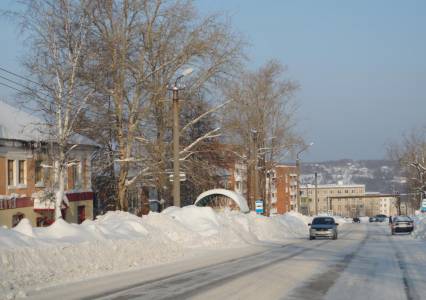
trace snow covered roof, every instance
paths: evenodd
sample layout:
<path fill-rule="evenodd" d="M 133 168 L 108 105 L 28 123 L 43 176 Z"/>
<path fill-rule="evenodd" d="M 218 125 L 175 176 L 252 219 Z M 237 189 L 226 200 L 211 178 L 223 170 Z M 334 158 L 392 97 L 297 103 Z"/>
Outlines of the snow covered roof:
<path fill-rule="evenodd" d="M 38 129 L 38 127 L 41 122 L 38 118 L 30 114 L 16 108 L 0 100 L 0 138 L 5 139 L 9 139 L 29 141 L 29 140 L 34 141 L 42 140 L 42 133 Z"/>
<path fill-rule="evenodd" d="M 41 129 L 45 126 L 43 121 L 36 116 L 19 109 L 0 100 L 0 139 L 18 140 L 27 141 L 48 141 L 49 137 L 47 133 L 44 133 Z M 97 143 L 87 137 L 76 133 L 71 138 L 70 142 L 76 144 L 98 146 Z"/>
<path fill-rule="evenodd" d="M 205 192 L 204 192 L 198 196 L 194 204 L 195 205 L 204 198 L 211 195 L 223 195 L 228 197 L 232 199 L 239 207 L 241 212 L 245 213 L 249 213 L 249 208 L 246 199 L 242 196 L 236 192 L 224 189 L 213 189 Z"/>

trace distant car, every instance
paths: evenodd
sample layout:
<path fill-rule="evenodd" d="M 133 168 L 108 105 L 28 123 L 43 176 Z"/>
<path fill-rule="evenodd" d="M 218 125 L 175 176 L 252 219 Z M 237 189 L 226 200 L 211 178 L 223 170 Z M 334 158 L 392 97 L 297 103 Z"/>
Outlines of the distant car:
<path fill-rule="evenodd" d="M 376 221 L 374 222 L 384 222 L 388 220 L 388 217 L 385 215 L 380 214 L 375 216 Z"/>
<path fill-rule="evenodd" d="M 354 223 L 360 223 L 360 218 L 358 217 L 354 217 L 353 220 Z"/>
<path fill-rule="evenodd" d="M 316 238 L 317 237 L 326 237 L 331 238 L 334 240 L 336 240 L 338 236 L 337 229 L 337 227 L 339 224 L 335 222 L 334 218 L 330 217 L 315 217 L 312 222 L 312 224 L 308 224 L 309 227 L 310 225 L 309 234 L 309 239 L 312 240 Z"/>
<path fill-rule="evenodd" d="M 370 217 L 369 220 L 369 222 L 376 222 L 376 218 L 374 217 Z"/>
<path fill-rule="evenodd" d="M 414 229 L 414 224 L 412 219 L 407 216 L 397 216 L 392 219 L 391 227 L 391 231 L 392 235 L 399 232 L 406 232 L 411 233 Z"/>

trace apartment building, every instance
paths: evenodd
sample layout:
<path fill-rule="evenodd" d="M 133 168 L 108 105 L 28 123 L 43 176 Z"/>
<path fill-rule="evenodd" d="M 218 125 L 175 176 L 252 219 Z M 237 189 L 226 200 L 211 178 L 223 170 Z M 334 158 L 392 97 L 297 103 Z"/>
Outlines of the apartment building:
<path fill-rule="evenodd" d="M 397 214 L 397 195 L 375 193 L 358 196 L 343 196 L 331 197 L 329 198 L 331 209 L 334 215 L 339 215 L 344 217 L 367 216 L 374 216 L 380 214 L 388 216 Z"/>
<path fill-rule="evenodd" d="M 266 187 L 267 197 L 271 196 L 271 207 L 270 214 L 283 214 L 290 211 L 294 210 L 296 208 L 297 196 L 297 184 L 298 180 L 297 171 L 296 167 L 291 165 L 276 165 L 266 180 Z"/>
<path fill-rule="evenodd" d="M 51 187 L 53 181 L 52 160 L 49 150 L 55 144 L 46 142 L 35 126 L 40 123 L 38 119 L 5 103 L 0 101 L 0 226 L 14 227 L 22 218 L 27 218 L 33 226 L 43 226 L 51 224 L 54 218 L 54 206 Z M 86 219 L 93 219 L 93 193 L 91 187 L 91 155 L 97 146 L 92 140 L 77 134 L 74 139 L 79 145 L 69 152 L 73 163 L 67 168 L 65 189 L 68 205 L 64 202 L 62 206 L 62 215 L 67 222 L 81 223 Z"/>
<path fill-rule="evenodd" d="M 302 202 L 302 206 L 306 207 L 306 214 L 312 215 L 315 214 L 316 209 L 315 202 L 315 197 L 317 200 L 317 207 L 318 213 L 327 213 L 331 212 L 331 208 L 330 199 L 334 197 L 348 197 L 349 200 L 352 197 L 365 196 L 365 185 L 347 185 L 340 183 L 337 184 L 333 184 L 319 185 L 315 189 L 315 185 L 309 184 L 300 186 L 300 190 Z"/>
<path fill-rule="evenodd" d="M 264 181 L 265 183 L 266 198 L 264 202 L 266 204 L 269 196 L 271 200 L 270 214 L 283 214 L 296 208 L 297 186 L 297 174 L 295 166 L 287 165 L 276 165 L 272 171 L 268 173 Z M 248 176 L 247 165 L 241 162 L 237 161 L 230 164 L 228 168 L 226 183 L 224 187 L 234 191 L 241 195 L 247 199 L 248 187 L 248 182 L 247 184 Z"/>
<path fill-rule="evenodd" d="M 305 204 L 310 215 L 315 214 L 315 194 L 317 191 L 318 207 L 318 213 L 328 213 L 345 217 L 366 216 L 374 216 L 378 214 L 391 215 L 397 214 L 396 207 L 397 195 L 393 195 L 376 193 L 365 193 L 365 185 L 345 185 L 341 183 L 334 185 L 318 185 L 316 190 L 314 185 L 301 185 L 301 191 L 302 205 Z"/>

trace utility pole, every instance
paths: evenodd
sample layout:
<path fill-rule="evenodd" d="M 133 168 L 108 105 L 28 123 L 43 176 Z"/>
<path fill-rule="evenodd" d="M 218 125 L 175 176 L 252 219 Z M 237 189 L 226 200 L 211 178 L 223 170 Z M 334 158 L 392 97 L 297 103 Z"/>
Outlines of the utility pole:
<path fill-rule="evenodd" d="M 300 213 L 300 202 L 301 204 L 300 197 L 300 160 L 297 154 L 296 163 L 296 174 L 297 178 L 296 187 L 296 211 Z"/>
<path fill-rule="evenodd" d="M 300 202 L 300 159 L 299 155 L 306 150 L 315 143 L 312 142 L 311 143 L 302 148 L 301 150 L 297 152 L 296 159 L 296 168 L 297 176 L 296 193 L 297 191 L 296 200 L 296 211 L 300 213 L 301 213 L 300 204 L 301 200 Z"/>
<path fill-rule="evenodd" d="M 258 158 L 257 139 L 257 135 L 258 133 L 256 129 L 252 129 L 253 144 L 254 166 L 254 202 L 259 199 L 259 187 L 258 168 Z"/>
<path fill-rule="evenodd" d="M 173 106 L 172 110 L 173 114 L 173 175 L 173 198 L 174 206 L 179 207 L 181 206 L 180 195 L 180 175 L 179 152 L 179 140 L 180 136 L 179 129 L 179 90 L 175 83 L 175 85 L 173 88 Z"/>
<path fill-rule="evenodd" d="M 318 187 L 317 172 L 315 172 L 315 215 L 318 215 Z"/>
<path fill-rule="evenodd" d="M 193 70 L 190 68 L 183 71 L 181 75 L 177 77 L 174 84 L 171 89 L 173 93 L 172 101 L 173 125 L 173 205 L 177 207 L 181 207 L 180 194 L 180 180 L 179 147 L 179 140 L 180 136 L 179 127 L 179 90 L 185 89 L 183 87 L 179 88 L 178 83 L 180 79 L 192 73 Z"/>

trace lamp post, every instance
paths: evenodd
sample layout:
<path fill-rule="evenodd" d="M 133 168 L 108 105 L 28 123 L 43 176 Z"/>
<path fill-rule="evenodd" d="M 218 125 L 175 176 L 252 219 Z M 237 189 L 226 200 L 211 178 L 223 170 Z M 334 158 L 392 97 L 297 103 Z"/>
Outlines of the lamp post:
<path fill-rule="evenodd" d="M 301 213 L 300 204 L 300 157 L 299 157 L 301 153 L 308 149 L 308 148 L 314 144 L 312 141 L 311 143 L 303 147 L 301 150 L 297 152 L 296 158 L 296 162 L 297 180 L 297 186 L 296 193 L 297 191 L 296 198 L 296 208 L 297 212 Z"/>
<path fill-rule="evenodd" d="M 181 206 L 180 195 L 180 176 L 179 153 L 179 139 L 180 135 L 179 130 L 179 90 L 183 90 L 185 87 L 179 87 L 178 84 L 179 80 L 188 75 L 192 73 L 193 70 L 190 68 L 183 71 L 181 75 L 176 78 L 174 85 L 170 89 L 173 93 L 172 99 L 173 127 L 173 205 L 179 207 Z"/>

